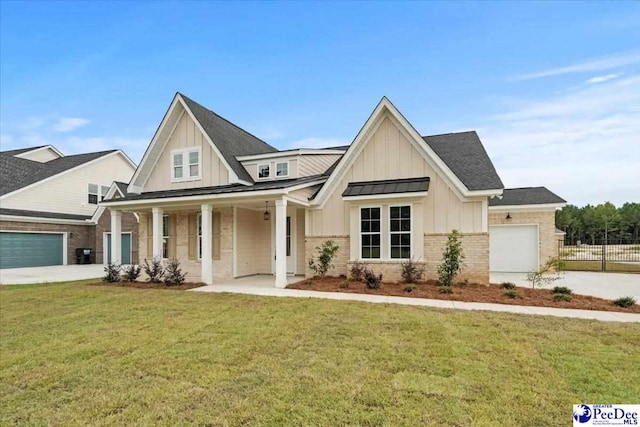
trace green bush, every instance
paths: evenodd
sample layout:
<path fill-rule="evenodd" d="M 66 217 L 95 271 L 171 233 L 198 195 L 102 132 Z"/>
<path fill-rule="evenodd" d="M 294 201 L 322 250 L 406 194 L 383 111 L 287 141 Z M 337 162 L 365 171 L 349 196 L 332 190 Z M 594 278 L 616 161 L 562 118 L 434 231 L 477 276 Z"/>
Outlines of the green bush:
<path fill-rule="evenodd" d="M 615 305 L 620 307 L 627 308 L 632 306 L 636 304 L 636 300 L 633 297 L 629 296 L 625 296 L 627 297 L 622 297 L 615 300 L 613 302 Z"/>
<path fill-rule="evenodd" d="M 356 261 L 351 264 L 350 269 L 350 279 L 359 282 L 363 282 L 364 280 L 364 273 L 366 266 L 362 263 L 360 261 Z"/>
<path fill-rule="evenodd" d="M 572 294 L 572 290 L 567 287 L 563 286 L 557 286 L 553 288 L 553 292 L 557 294 L 564 294 L 568 295 Z"/>
<path fill-rule="evenodd" d="M 516 290 L 512 289 L 507 291 L 502 295 L 504 296 L 513 299 L 517 298 L 521 298 L 520 294 L 516 291 Z"/>
<path fill-rule="evenodd" d="M 131 265 L 123 268 L 123 279 L 127 282 L 133 282 L 137 280 L 141 273 L 141 267 L 136 265 Z"/>
<path fill-rule="evenodd" d="M 168 286 L 176 286 L 184 283 L 186 275 L 182 271 L 180 267 L 180 262 L 174 258 L 169 260 L 165 269 L 164 276 L 164 284 Z"/>
<path fill-rule="evenodd" d="M 121 266 L 116 263 L 109 263 L 104 267 L 105 275 L 102 279 L 103 281 L 110 282 L 121 282 Z"/>
<path fill-rule="evenodd" d="M 444 286 L 450 287 L 453 283 L 455 277 L 461 270 L 464 256 L 460 234 L 457 230 L 452 230 L 448 237 L 441 264 L 438 265 L 438 270 L 439 282 Z"/>
<path fill-rule="evenodd" d="M 500 284 L 501 288 L 508 290 L 512 290 L 516 288 L 516 286 L 514 283 L 510 282 L 504 282 Z"/>
<path fill-rule="evenodd" d="M 401 276 L 403 279 L 404 283 L 416 283 L 422 280 L 424 276 L 424 266 L 413 259 L 409 259 L 401 263 Z"/>
<path fill-rule="evenodd" d="M 403 289 L 404 291 L 405 292 L 410 293 L 417 288 L 416 287 L 414 284 L 406 284 Z"/>
<path fill-rule="evenodd" d="M 164 274 L 164 269 L 162 265 L 162 260 L 158 257 L 154 257 L 150 265 L 147 259 L 144 260 L 144 266 L 143 268 L 148 277 L 148 281 L 154 283 L 162 283 L 162 278 Z"/>
<path fill-rule="evenodd" d="M 560 302 L 562 301 L 569 302 L 573 299 L 572 298 L 569 294 L 563 293 L 556 293 L 553 298 L 555 302 Z"/>
<path fill-rule="evenodd" d="M 453 294 L 453 288 L 450 286 L 440 286 L 439 289 L 439 293 L 446 294 Z"/>
<path fill-rule="evenodd" d="M 317 254 L 317 261 L 312 258 L 309 259 L 308 264 L 309 268 L 314 272 L 316 276 L 325 277 L 325 276 L 329 269 L 333 268 L 332 262 L 336 255 L 339 249 L 339 246 L 335 245 L 332 240 L 327 240 L 320 246 L 316 247 Z"/>
<path fill-rule="evenodd" d="M 377 276 L 370 270 L 366 269 L 364 273 L 366 287 L 369 289 L 377 289 L 380 287 L 383 275 L 381 274 Z"/>

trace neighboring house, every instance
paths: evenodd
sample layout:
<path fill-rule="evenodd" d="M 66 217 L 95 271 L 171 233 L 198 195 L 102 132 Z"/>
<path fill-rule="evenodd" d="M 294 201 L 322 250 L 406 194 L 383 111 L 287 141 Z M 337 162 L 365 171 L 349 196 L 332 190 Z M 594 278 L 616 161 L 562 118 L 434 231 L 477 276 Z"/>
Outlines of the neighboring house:
<path fill-rule="evenodd" d="M 43 146 L 0 152 L 0 268 L 76 264 L 76 248 L 88 248 L 92 250 L 91 262 L 103 263 L 104 240 L 110 230 L 110 214 L 98 205 L 103 198 L 118 193 L 121 197 L 126 195 L 126 184 L 114 185 L 115 180 L 128 182 L 135 170 L 135 166 L 121 150 L 113 150 L 66 156 L 52 146 Z M 123 229 L 127 234 L 121 238 L 125 245 L 124 251 L 128 256 L 123 262 L 137 262 L 137 219 L 132 213 L 125 216 Z M 132 250 L 127 251 L 126 242 Z"/>
<path fill-rule="evenodd" d="M 490 233 L 500 221 L 488 206 L 505 194 L 504 200 L 509 196 L 475 131 L 422 137 L 386 97 L 382 99 L 349 146 L 329 149 L 300 149 L 280 151 L 179 93 L 174 98 L 127 189 L 129 194 L 116 200 L 105 200 L 102 204 L 111 208 L 111 229 L 118 229 L 123 211 L 136 213 L 140 218 L 139 258 L 178 258 L 190 279 L 207 283 L 255 274 L 275 274 L 275 286 L 285 287 L 287 274 L 312 275 L 306 263 L 322 242 L 331 239 L 340 246 L 332 274 L 347 274 L 350 263 L 360 260 L 389 280 L 399 280 L 401 261 L 412 258 L 425 264 L 427 278 L 435 278 L 448 234 L 454 229 L 460 230 L 466 258 L 461 277 L 486 284 L 495 253 L 490 255 Z M 540 265 L 551 252 L 546 249 L 556 230 L 545 226 L 553 214 L 539 209 L 539 200 L 511 209 L 511 221 L 537 225 L 536 266 Z M 114 245 L 112 258 L 119 258 L 118 245 Z M 514 272 L 525 268 L 514 264 Z"/>

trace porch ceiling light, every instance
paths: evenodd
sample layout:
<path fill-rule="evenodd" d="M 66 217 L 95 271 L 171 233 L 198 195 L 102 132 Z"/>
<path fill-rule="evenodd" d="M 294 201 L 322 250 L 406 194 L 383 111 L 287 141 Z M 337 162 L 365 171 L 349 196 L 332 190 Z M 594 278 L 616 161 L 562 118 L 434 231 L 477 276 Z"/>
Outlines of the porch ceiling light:
<path fill-rule="evenodd" d="M 268 202 L 265 202 L 265 211 L 263 215 L 264 222 L 265 221 L 270 221 L 270 212 L 268 210 Z"/>

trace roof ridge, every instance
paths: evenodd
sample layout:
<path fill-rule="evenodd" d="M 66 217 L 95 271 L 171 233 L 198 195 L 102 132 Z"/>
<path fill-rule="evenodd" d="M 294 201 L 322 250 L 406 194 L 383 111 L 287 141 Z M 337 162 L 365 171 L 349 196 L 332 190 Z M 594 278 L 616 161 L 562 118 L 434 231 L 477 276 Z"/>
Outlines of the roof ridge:
<path fill-rule="evenodd" d="M 468 133 L 476 133 L 477 135 L 477 131 L 475 130 L 470 130 L 466 131 L 452 132 L 436 134 L 428 135 L 422 135 L 422 138 L 426 138 L 433 137 L 449 135 L 454 135 Z"/>

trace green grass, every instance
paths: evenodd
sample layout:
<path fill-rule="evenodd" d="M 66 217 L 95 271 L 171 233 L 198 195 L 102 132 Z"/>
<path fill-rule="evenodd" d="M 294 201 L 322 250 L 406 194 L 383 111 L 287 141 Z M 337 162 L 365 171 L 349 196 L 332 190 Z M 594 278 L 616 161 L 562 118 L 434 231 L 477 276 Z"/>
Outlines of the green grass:
<path fill-rule="evenodd" d="M 0 425 L 303 425 L 415 425 L 540 426 L 571 424 L 572 404 L 582 402 L 633 402 L 640 393 L 640 325 L 516 315 L 505 313 L 463 312 L 403 306 L 290 298 L 276 298 L 63 284 L 0 289 Z"/>
<path fill-rule="evenodd" d="M 571 261 L 562 260 L 562 270 L 571 271 L 601 271 L 602 267 L 602 263 L 599 261 L 579 261 L 569 260 Z M 623 263 L 607 262 L 607 272 L 640 272 L 640 263 Z"/>

